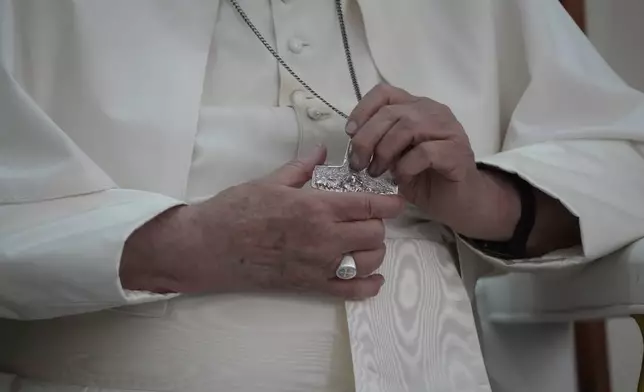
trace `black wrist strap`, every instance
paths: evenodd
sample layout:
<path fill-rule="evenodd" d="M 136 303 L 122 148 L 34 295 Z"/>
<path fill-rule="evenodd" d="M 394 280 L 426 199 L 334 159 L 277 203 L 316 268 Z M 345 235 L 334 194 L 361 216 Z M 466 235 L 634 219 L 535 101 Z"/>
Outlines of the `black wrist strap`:
<path fill-rule="evenodd" d="M 527 182 L 515 174 L 506 172 L 494 167 L 482 164 L 478 165 L 479 170 L 483 170 L 498 173 L 511 181 L 520 196 L 521 212 L 520 218 L 516 226 L 512 237 L 507 241 L 502 242 L 471 239 L 467 239 L 472 244 L 484 252 L 492 256 L 507 259 L 518 259 L 527 257 L 527 243 L 535 223 L 536 215 L 536 199 L 533 187 Z"/>

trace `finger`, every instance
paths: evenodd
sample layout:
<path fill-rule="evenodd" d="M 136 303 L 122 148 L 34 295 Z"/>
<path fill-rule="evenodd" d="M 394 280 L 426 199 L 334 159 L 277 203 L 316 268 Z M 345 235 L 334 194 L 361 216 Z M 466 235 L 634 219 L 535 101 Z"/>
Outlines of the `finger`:
<path fill-rule="evenodd" d="M 396 123 L 392 129 L 384 135 L 376 147 L 372 160 L 369 166 L 368 173 L 373 177 L 378 177 L 391 168 L 396 160 L 400 158 L 406 151 L 411 150 L 413 146 L 429 139 L 433 136 L 428 129 L 423 135 L 415 129 L 406 126 L 405 121 L 400 120 Z"/>
<path fill-rule="evenodd" d="M 414 135 L 414 130 L 405 127 L 400 120 L 382 139 L 377 145 L 370 164 L 368 168 L 369 175 L 373 177 L 379 177 L 388 170 L 390 170 L 396 161 L 407 151 L 411 150 L 415 144 L 419 143 L 420 136 Z M 427 134 L 425 137 L 429 137 Z"/>
<path fill-rule="evenodd" d="M 443 115 L 442 113 L 449 108 L 428 98 L 421 98 L 416 102 L 402 106 L 396 111 L 399 115 L 397 121 L 382 137 L 378 142 L 373 153 L 369 167 L 369 174 L 374 177 L 378 177 L 390 168 L 394 161 L 416 145 L 429 140 L 442 140 L 450 137 L 453 133 L 449 126 L 445 126 L 443 119 L 452 119 L 453 115 Z M 361 129 L 358 134 L 354 139 L 358 138 L 362 132 Z M 391 108 L 391 106 L 381 109 Z"/>
<path fill-rule="evenodd" d="M 326 157 L 326 146 L 318 145 L 311 154 L 303 158 L 290 161 L 264 178 L 262 181 L 274 183 L 296 188 L 300 188 L 310 180 L 315 166 L 324 164 Z"/>
<path fill-rule="evenodd" d="M 404 201 L 400 196 L 386 195 L 381 195 L 370 193 L 329 193 L 322 195 L 334 213 L 337 221 L 359 221 L 371 219 L 389 219 L 397 217 L 404 210 Z"/>
<path fill-rule="evenodd" d="M 367 93 L 354 109 L 348 118 L 346 130 L 349 135 L 353 135 L 362 126 L 383 106 L 401 104 L 415 100 L 416 98 L 404 90 L 392 86 L 387 84 L 379 84 Z"/>
<path fill-rule="evenodd" d="M 330 279 L 326 287 L 326 292 L 331 295 L 349 300 L 362 300 L 376 296 L 384 283 L 384 276 L 377 274 L 376 274 L 362 278 L 357 278 L 350 280 Z"/>
<path fill-rule="evenodd" d="M 396 124 L 405 111 L 405 107 L 401 105 L 390 105 L 383 106 L 371 117 L 367 120 L 365 124 L 359 127 L 352 139 L 351 144 L 351 149 L 350 164 L 352 169 L 359 171 L 364 169 L 368 166 L 376 148 L 381 140 Z"/>
<path fill-rule="evenodd" d="M 335 242 L 338 250 L 344 254 L 359 251 L 367 251 L 381 248 L 385 237 L 385 227 L 383 221 L 379 219 L 370 219 L 370 220 L 350 222 L 341 223 L 334 229 L 336 237 Z"/>
<path fill-rule="evenodd" d="M 416 146 L 404 155 L 396 164 L 394 170 L 394 176 L 404 178 L 410 178 L 426 170 L 433 170 L 447 178 L 452 178 L 454 173 L 458 168 L 457 157 L 453 150 L 453 141 L 447 140 L 440 140 L 436 141 L 430 141 L 424 142 Z"/>
<path fill-rule="evenodd" d="M 357 274 L 361 277 L 365 277 L 370 275 L 374 273 L 383 263 L 386 252 L 386 246 L 382 242 L 380 248 L 366 251 L 360 251 L 351 253 L 355 261 L 357 269 Z"/>

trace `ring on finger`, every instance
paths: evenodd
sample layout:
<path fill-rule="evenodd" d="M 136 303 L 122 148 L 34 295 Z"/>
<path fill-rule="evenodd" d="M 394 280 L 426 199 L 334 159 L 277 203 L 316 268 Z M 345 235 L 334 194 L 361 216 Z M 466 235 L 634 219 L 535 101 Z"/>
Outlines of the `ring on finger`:
<path fill-rule="evenodd" d="M 343 258 L 338 267 L 336 271 L 336 276 L 340 279 L 345 280 L 349 280 L 355 278 L 357 274 L 357 268 L 355 260 L 352 255 L 346 254 Z"/>

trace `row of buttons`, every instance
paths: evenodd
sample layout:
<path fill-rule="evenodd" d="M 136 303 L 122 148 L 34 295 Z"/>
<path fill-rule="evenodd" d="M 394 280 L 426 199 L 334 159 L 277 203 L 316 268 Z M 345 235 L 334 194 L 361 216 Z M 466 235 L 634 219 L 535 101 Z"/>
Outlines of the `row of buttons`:
<path fill-rule="evenodd" d="M 292 38 L 288 41 L 287 46 L 289 50 L 289 51 L 295 54 L 300 54 L 305 46 L 308 46 L 308 44 L 298 38 Z M 287 4 L 291 2 L 291 0 L 281 0 L 283 4 Z"/>
<path fill-rule="evenodd" d="M 302 105 L 306 107 L 306 113 L 308 118 L 314 121 L 321 121 L 330 117 L 332 113 L 324 108 L 314 107 L 311 103 L 316 103 L 323 105 L 322 103 L 316 100 L 305 91 L 303 90 L 295 90 L 291 95 L 291 102 L 296 105 Z M 287 42 L 286 46 L 291 53 L 297 55 L 301 54 L 304 50 L 304 48 L 311 45 L 298 37 L 292 37 Z M 282 3 L 287 4 L 291 2 L 291 0 L 281 0 Z"/>

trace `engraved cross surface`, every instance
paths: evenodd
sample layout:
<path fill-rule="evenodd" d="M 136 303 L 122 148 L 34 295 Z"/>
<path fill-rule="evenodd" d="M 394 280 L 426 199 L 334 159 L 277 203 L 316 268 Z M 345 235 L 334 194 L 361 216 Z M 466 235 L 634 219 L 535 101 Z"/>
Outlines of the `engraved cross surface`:
<path fill-rule="evenodd" d="M 355 276 L 355 272 L 353 269 L 349 268 L 340 268 L 337 272 L 338 277 L 340 278 L 347 279 L 351 278 Z"/>
<path fill-rule="evenodd" d="M 316 189 L 339 192 L 366 192 L 387 195 L 394 195 L 398 193 L 398 187 L 391 178 L 383 176 L 376 178 L 369 176 L 366 170 L 357 172 L 350 169 L 347 158 L 350 150 L 348 147 L 343 164 L 340 166 L 316 166 L 312 176 L 311 186 Z"/>

